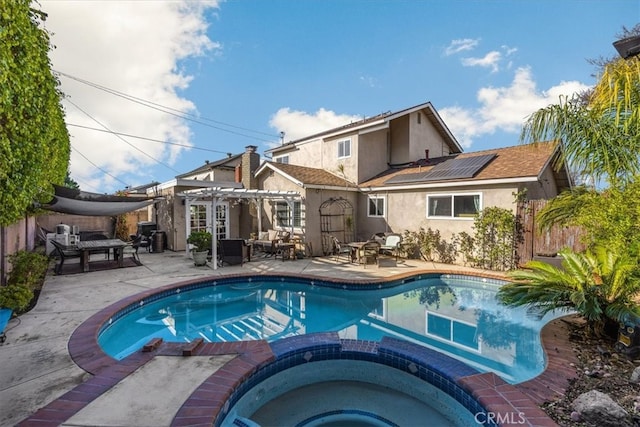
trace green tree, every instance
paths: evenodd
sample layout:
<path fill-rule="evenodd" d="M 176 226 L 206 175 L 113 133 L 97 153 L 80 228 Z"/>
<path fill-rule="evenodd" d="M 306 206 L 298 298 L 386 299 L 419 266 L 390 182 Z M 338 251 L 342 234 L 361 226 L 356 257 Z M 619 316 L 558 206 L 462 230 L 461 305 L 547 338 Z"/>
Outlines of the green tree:
<path fill-rule="evenodd" d="M 639 241 L 640 237 L 638 226 L 640 204 L 637 180 L 640 173 L 640 72 L 640 61 L 637 56 L 627 60 L 616 58 L 594 62 L 599 68 L 597 83 L 591 91 L 569 98 L 561 98 L 559 103 L 537 111 L 528 118 L 522 131 L 521 138 L 524 143 L 548 139 L 558 140 L 562 147 L 560 159 L 579 175 L 587 178 L 589 185 L 576 187 L 550 201 L 537 218 L 542 229 L 555 224 L 581 226 L 586 232 L 585 243 L 590 246 L 606 244 L 621 248 Z M 623 37 L 640 33 L 640 24 L 631 30 L 624 30 Z"/>
<path fill-rule="evenodd" d="M 513 271 L 507 274 L 515 281 L 500 288 L 498 298 L 507 305 L 520 306 L 526 305 L 536 308 L 543 314 L 553 310 L 575 311 L 586 319 L 591 331 L 598 335 L 606 333 L 615 336 L 618 323 L 632 316 L 640 315 L 640 308 L 635 301 L 640 293 L 640 275 L 637 258 L 625 251 L 618 252 L 606 247 L 600 246 L 593 250 L 582 253 L 575 253 L 569 250 L 559 251 L 562 258 L 562 269 L 540 261 L 530 261 L 527 265 L 528 269 Z"/>
<path fill-rule="evenodd" d="M 595 245 L 606 246 L 619 251 L 625 250 L 637 252 L 640 241 L 640 180 L 636 179 L 625 184 L 599 191 L 585 187 L 577 187 L 573 191 L 560 194 L 540 212 L 537 218 L 542 228 L 547 228 L 554 224 L 563 226 L 572 225 L 580 226 L 585 232 L 585 244 L 590 247 Z"/>
<path fill-rule="evenodd" d="M 67 171 L 63 185 L 66 187 L 74 189 L 80 189 L 80 187 L 78 183 L 74 180 L 72 179 L 68 170 Z"/>
<path fill-rule="evenodd" d="M 0 186 L 0 207 L 0 225 L 7 225 L 23 217 L 34 201 L 45 202 L 50 201 L 51 183 L 63 183 L 66 174 L 70 150 L 69 136 L 65 125 L 58 80 L 52 73 L 48 52 L 50 48 L 49 34 L 39 26 L 47 15 L 30 7 L 30 0 L 2 1 L 0 5 Z"/>

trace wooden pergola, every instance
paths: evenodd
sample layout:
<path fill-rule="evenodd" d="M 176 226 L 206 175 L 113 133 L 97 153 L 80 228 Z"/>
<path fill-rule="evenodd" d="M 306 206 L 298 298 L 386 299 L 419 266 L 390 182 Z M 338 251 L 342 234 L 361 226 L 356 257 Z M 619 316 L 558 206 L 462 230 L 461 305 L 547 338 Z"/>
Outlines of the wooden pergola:
<path fill-rule="evenodd" d="M 270 200 L 285 201 L 288 205 L 290 210 L 293 211 L 293 202 L 301 199 L 300 193 L 292 191 L 266 190 L 235 188 L 211 187 L 207 188 L 191 190 L 180 193 L 177 195 L 185 198 L 185 218 L 188 219 L 191 206 L 194 202 L 210 201 L 212 208 L 211 222 L 209 225 L 212 231 L 212 246 L 211 250 L 214 263 L 214 270 L 217 269 L 217 227 L 214 226 L 215 214 L 218 203 L 224 200 L 245 200 L 255 205 L 258 213 L 258 230 L 262 230 L 262 205 L 265 200 Z M 189 235 L 189 222 L 185 220 L 185 234 Z M 291 235 L 293 235 L 293 224 L 291 227 Z M 187 254 L 189 249 L 187 244 Z"/>

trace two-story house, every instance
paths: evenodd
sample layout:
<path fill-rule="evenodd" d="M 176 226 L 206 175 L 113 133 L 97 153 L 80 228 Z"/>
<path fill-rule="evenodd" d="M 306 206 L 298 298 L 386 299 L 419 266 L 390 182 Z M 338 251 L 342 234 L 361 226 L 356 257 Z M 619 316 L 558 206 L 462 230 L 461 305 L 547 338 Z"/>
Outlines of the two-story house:
<path fill-rule="evenodd" d="M 465 153 L 430 102 L 393 113 L 389 112 L 281 145 L 265 152 L 273 159 L 262 164 L 256 173 L 258 188 L 269 190 L 287 190 L 300 192 L 301 199 L 292 205 L 271 200 L 264 208 L 267 222 L 274 228 L 291 228 L 311 242 L 316 255 L 327 254 L 331 249 L 331 234 L 342 241 L 363 240 L 379 232 L 401 232 L 422 227 L 440 230 L 444 238 L 462 231 L 472 234 L 474 215 L 488 205 L 515 210 L 514 195 L 526 191 L 529 198 L 551 198 L 570 186 L 570 178 L 564 166 L 554 169 L 559 153 L 557 144 L 550 142 Z"/>

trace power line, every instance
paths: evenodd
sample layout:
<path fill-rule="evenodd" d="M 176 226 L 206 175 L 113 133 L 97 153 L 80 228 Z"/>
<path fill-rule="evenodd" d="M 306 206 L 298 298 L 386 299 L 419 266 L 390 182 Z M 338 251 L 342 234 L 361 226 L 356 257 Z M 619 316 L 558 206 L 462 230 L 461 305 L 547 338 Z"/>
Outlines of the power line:
<path fill-rule="evenodd" d="M 181 173 L 170 166 L 159 160 L 127 141 L 119 135 L 114 135 L 119 139 L 128 145 L 151 159 L 160 164 L 168 168 L 178 174 Z M 93 117 L 77 105 L 67 98 L 66 100 L 74 106 L 80 111 L 108 131 L 111 132 L 109 128 Z"/>
<path fill-rule="evenodd" d="M 76 124 L 70 123 L 66 123 L 67 126 L 75 127 L 107 133 L 138 139 L 159 143 L 178 146 L 192 149 L 222 154 L 229 154 L 223 151 L 203 148 L 186 144 L 177 143 L 145 137 L 109 130 L 102 129 Z"/>
<path fill-rule="evenodd" d="M 270 143 L 272 139 L 259 138 L 255 136 L 247 135 L 242 133 L 212 125 L 203 121 L 214 123 L 228 127 L 266 136 L 272 138 L 278 138 L 281 136 L 238 126 L 207 118 L 202 118 L 184 111 L 165 106 L 112 89 L 59 71 L 53 70 L 55 73 L 111 94 L 159 111 L 212 128 L 237 135 L 256 140 Z"/>
<path fill-rule="evenodd" d="M 107 175 L 113 178 L 124 185 L 127 186 L 128 184 L 99 166 L 94 163 L 78 150 L 71 143 L 71 148 L 80 155 L 87 161 L 92 165 Z"/>

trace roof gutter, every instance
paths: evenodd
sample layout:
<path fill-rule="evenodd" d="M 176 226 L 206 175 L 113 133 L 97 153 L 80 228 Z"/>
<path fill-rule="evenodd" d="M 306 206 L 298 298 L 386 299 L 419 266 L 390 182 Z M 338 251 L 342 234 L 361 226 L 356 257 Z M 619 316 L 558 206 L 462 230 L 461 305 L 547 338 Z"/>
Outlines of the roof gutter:
<path fill-rule="evenodd" d="M 477 186 L 501 184 L 519 183 L 528 182 L 539 182 L 540 180 L 536 175 L 531 177 L 522 177 L 499 179 L 492 179 L 472 181 L 463 181 L 445 182 L 429 184 L 419 184 L 400 186 L 388 186 L 366 187 L 361 187 L 361 191 L 366 192 L 394 191 L 401 190 L 410 190 L 429 189 L 446 188 L 466 186 Z"/>

